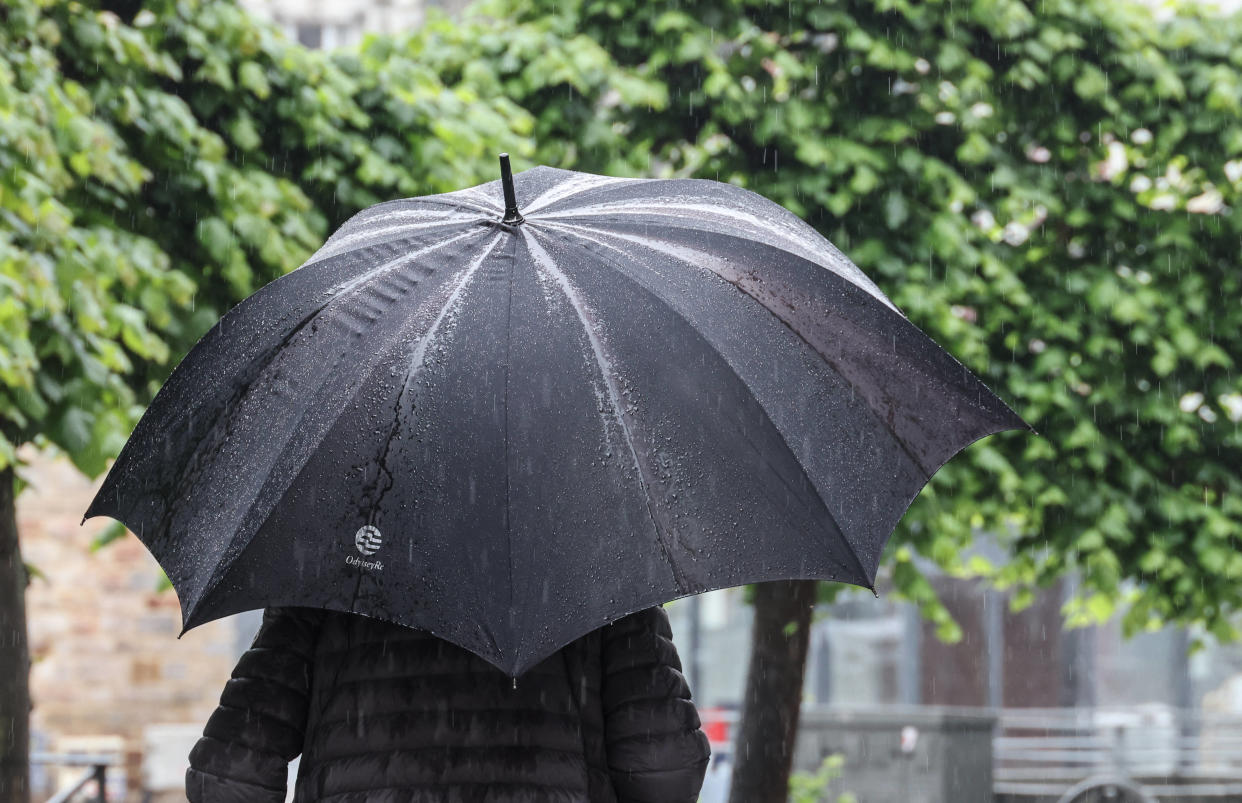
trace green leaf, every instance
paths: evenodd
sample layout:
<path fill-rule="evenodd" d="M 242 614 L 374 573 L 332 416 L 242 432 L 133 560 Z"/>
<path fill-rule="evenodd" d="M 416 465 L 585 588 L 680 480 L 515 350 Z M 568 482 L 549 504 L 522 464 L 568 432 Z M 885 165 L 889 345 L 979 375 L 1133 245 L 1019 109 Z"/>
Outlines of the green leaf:
<path fill-rule="evenodd" d="M 906 200 L 900 192 L 894 190 L 886 194 L 885 201 L 885 220 L 889 229 L 898 229 L 905 223 L 909 216 L 909 210 Z"/>
<path fill-rule="evenodd" d="M 92 541 L 90 545 L 90 551 L 95 552 L 108 545 L 125 536 L 128 532 L 127 528 L 119 522 L 113 521 L 108 524 Z"/>
<path fill-rule="evenodd" d="M 267 80 L 263 67 L 252 61 L 245 61 L 238 67 L 238 83 L 261 100 L 267 100 L 271 93 L 271 88 Z"/>

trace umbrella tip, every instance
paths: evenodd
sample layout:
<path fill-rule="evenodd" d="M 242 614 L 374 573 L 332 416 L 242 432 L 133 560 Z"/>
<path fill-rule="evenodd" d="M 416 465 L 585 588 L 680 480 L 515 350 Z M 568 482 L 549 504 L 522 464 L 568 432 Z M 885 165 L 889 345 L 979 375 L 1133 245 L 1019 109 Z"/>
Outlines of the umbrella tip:
<path fill-rule="evenodd" d="M 507 224 L 517 224 L 525 220 L 518 210 L 509 158 L 507 153 L 499 154 L 501 178 L 506 208 L 503 222 Z"/>

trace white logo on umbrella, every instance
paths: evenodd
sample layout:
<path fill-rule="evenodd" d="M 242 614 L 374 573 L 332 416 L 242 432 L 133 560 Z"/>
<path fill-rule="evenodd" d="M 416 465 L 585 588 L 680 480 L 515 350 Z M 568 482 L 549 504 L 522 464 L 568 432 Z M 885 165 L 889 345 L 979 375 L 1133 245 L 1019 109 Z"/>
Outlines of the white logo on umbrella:
<path fill-rule="evenodd" d="M 355 537 L 355 543 L 356 547 L 361 554 L 368 557 L 378 551 L 382 544 L 382 537 L 380 531 L 375 527 L 371 525 L 366 525 L 358 530 Z"/>

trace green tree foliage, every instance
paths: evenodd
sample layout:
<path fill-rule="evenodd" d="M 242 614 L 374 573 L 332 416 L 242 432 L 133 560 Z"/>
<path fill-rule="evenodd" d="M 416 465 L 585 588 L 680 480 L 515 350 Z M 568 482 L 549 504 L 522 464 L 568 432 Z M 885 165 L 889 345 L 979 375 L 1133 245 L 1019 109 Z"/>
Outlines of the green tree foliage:
<path fill-rule="evenodd" d="M 1155 23 L 1149 11 L 1112 0 L 973 0 L 969 2 L 700 0 L 486 0 L 463 25 L 436 19 L 412 35 L 373 38 L 356 51 L 325 56 L 291 45 L 226 2 L 162 0 L 109 12 L 99 3 L 11 0 L 0 10 L 0 469 L 13 463 L 17 446 L 36 438 L 61 446 L 87 474 L 101 471 L 172 364 L 228 306 L 297 264 L 347 215 L 377 200 L 451 190 L 494 177 L 494 152 L 599 173 L 717 178 L 752 188 L 796 211 L 847 252 L 913 319 L 1008 399 L 1043 436 L 1002 435 L 975 445 L 941 471 L 905 516 L 885 567 L 900 592 L 921 603 L 951 637 L 955 628 L 915 566 L 920 554 L 953 571 L 978 571 L 1003 584 L 1034 585 L 1076 570 L 1083 580 L 1082 620 L 1108 616 L 1124 600 L 1128 627 L 1200 621 L 1224 638 L 1242 602 L 1242 476 L 1242 383 L 1235 368 L 1242 351 L 1242 276 L 1237 268 L 1242 182 L 1242 31 L 1236 18 Z M 996 568 L 962 558 L 981 529 L 1001 534 L 1014 559 Z"/>
<path fill-rule="evenodd" d="M 1242 48 L 1238 21 L 1188 16 L 1161 26 L 1147 9 L 1106 0 L 978 0 L 962 3 L 851 0 L 843 3 L 749 0 L 657 4 L 619 0 L 493 0 L 483 11 L 524 22 L 559 15 L 558 27 L 587 34 L 639 79 L 667 86 L 668 107 L 615 104 L 606 123 L 621 135 L 577 154 L 582 168 L 651 162 L 651 174 L 716 178 L 747 186 L 793 209 L 845 250 L 912 319 L 1000 392 L 1043 436 L 1003 435 L 976 444 L 943 469 L 906 514 L 886 565 L 900 592 L 922 603 L 950 638 L 956 629 L 915 566 L 920 553 L 952 571 L 983 572 L 1002 584 L 1035 585 L 1075 569 L 1083 578 L 1084 599 L 1074 615 L 1099 619 L 1125 600 L 1129 629 L 1169 622 L 1205 622 L 1220 636 L 1233 635 L 1228 620 L 1242 605 L 1242 556 L 1235 547 L 1242 530 L 1242 385 L 1234 364 L 1242 352 L 1242 276 L 1237 269 L 1242 181 Z M 963 558 L 980 529 L 1000 533 L 1015 558 L 1000 568 Z M 603 94 L 553 102 L 558 120 L 608 107 Z M 539 95 L 520 100 L 540 120 Z"/>
<path fill-rule="evenodd" d="M 91 3 L 20 0 L 0 10 L 0 215 L 0 466 L 14 462 L 16 446 L 38 436 L 65 449 L 83 471 L 94 476 L 116 454 L 149 396 L 179 357 L 229 306 L 300 263 L 344 217 L 380 199 L 447 191 L 493 178 L 495 151 L 531 152 L 531 116 L 487 87 L 473 87 L 467 73 L 446 84 L 433 70 L 410 60 L 397 64 L 368 52 L 334 57 L 300 48 L 229 3 L 188 0 L 148 3 L 128 21 Z"/>
<path fill-rule="evenodd" d="M 649 170 L 648 141 L 631 135 L 622 120 L 631 109 L 641 108 L 657 115 L 668 107 L 668 91 L 663 82 L 617 63 L 598 40 L 576 29 L 576 17 L 558 13 L 531 13 L 515 19 L 509 6 L 488 2 L 455 21 L 434 12 L 419 30 L 389 38 L 373 37 L 363 47 L 363 64 L 376 75 L 402 75 L 410 71 L 425 70 L 448 82 L 463 82 L 484 95 L 504 98 L 529 114 L 535 149 L 527 154 L 533 162 L 569 169 L 585 169 L 612 175 L 639 175 Z M 474 118 L 464 132 L 452 128 L 436 134 L 447 136 L 472 136 L 494 124 L 489 118 Z M 404 82 L 385 81 L 388 91 Z M 527 165 L 514 163 L 518 171 Z"/>

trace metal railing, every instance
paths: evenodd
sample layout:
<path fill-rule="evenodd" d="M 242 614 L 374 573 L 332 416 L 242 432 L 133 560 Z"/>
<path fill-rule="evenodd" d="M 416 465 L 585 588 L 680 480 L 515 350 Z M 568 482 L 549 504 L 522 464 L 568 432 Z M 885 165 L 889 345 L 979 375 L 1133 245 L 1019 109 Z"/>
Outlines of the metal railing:
<path fill-rule="evenodd" d="M 1103 775 L 1132 779 L 1150 795 L 1242 799 L 1242 716 L 1207 713 L 1163 707 L 1133 707 L 1122 709 L 1008 709 L 1001 711 L 994 743 L 994 790 L 1000 795 L 1059 796 L 1087 777 Z"/>
<path fill-rule="evenodd" d="M 88 800 L 94 803 L 108 803 L 107 774 L 109 768 L 116 765 L 117 758 L 114 754 L 33 752 L 31 756 L 31 763 L 49 766 L 74 767 L 82 767 L 86 768 L 76 780 L 68 786 L 57 791 L 45 803 L 68 803 L 79 800 Z"/>

